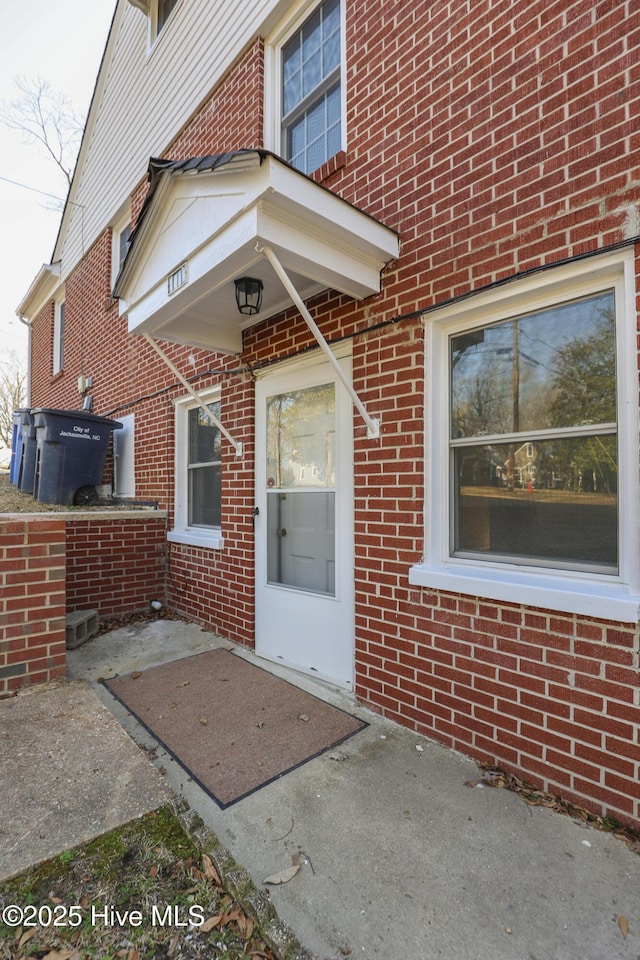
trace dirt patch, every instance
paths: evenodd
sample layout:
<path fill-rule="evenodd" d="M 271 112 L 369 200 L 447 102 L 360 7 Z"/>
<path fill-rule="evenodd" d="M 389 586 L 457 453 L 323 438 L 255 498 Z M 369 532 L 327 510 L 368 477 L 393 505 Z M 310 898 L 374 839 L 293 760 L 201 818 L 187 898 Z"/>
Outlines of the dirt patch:
<path fill-rule="evenodd" d="M 223 957 L 233 960 L 276 960 L 277 955 L 266 942 L 258 922 L 233 898 L 214 863 L 215 856 L 201 852 L 172 809 L 167 806 L 44 863 L 0 885 L 0 960 L 92 960 L 97 957 L 130 960 L 178 957 L 183 960 Z"/>
<path fill-rule="evenodd" d="M 9 474 L 5 471 L 0 471 L 0 514 L 13 513 L 23 514 L 30 513 L 70 512 L 111 510 L 116 511 L 134 509 L 151 509 L 155 504 L 148 502 L 120 500 L 99 500 L 95 503 L 87 503 L 76 505 L 65 505 L 46 503 L 36 500 L 32 495 L 22 491 L 9 481 Z"/>
<path fill-rule="evenodd" d="M 69 507 L 42 503 L 34 499 L 33 496 L 22 491 L 9 481 L 9 475 L 5 472 L 0 472 L 0 514 L 11 513 L 25 513 L 56 512 L 69 510 Z"/>

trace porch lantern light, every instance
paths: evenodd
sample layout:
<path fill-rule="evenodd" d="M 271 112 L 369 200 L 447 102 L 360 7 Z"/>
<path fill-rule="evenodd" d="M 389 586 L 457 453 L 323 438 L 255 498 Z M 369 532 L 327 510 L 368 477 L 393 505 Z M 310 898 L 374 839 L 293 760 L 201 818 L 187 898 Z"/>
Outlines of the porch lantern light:
<path fill-rule="evenodd" d="M 235 293 L 237 306 L 240 313 L 244 315 L 254 315 L 258 313 L 261 306 L 263 285 L 261 280 L 248 277 L 244 277 L 235 280 Z"/>

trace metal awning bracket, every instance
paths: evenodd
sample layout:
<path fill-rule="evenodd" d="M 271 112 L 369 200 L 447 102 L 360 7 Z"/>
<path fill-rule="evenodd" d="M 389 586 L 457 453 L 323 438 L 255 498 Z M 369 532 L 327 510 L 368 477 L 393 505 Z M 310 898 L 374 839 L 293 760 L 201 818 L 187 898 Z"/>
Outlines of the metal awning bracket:
<path fill-rule="evenodd" d="M 377 439 L 380 435 L 380 419 L 371 417 L 347 376 L 332 351 L 285 270 L 271 247 L 265 244 L 256 243 L 256 251 L 262 253 L 270 263 L 307 325 L 319 346 L 333 367 L 339 380 L 347 391 L 353 403 L 367 426 L 367 435 L 369 439 Z"/>
<path fill-rule="evenodd" d="M 235 450 L 237 458 L 243 458 L 243 442 L 234 439 L 209 408 L 207 404 L 164 352 L 155 340 L 150 335 L 145 333 L 143 336 L 170 369 L 187 391 L 199 405 L 207 417 L 220 431 L 223 436 L 231 443 Z"/>

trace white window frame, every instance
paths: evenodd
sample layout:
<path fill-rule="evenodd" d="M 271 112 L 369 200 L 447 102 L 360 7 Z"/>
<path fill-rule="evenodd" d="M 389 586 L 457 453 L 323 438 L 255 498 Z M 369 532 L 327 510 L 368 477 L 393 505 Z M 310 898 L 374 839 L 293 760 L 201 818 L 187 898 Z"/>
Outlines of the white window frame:
<path fill-rule="evenodd" d="M 123 234 L 131 225 L 131 212 L 129 207 L 114 222 L 112 228 L 111 276 L 111 287 L 113 287 L 120 271 L 122 264 L 120 257 L 120 252 L 121 238 Z"/>
<path fill-rule="evenodd" d="M 64 291 L 57 296 L 54 302 L 53 354 L 52 359 L 52 368 L 54 376 L 64 371 L 64 350 L 65 316 L 66 312 Z"/>
<path fill-rule="evenodd" d="M 167 541 L 220 550 L 224 545 L 221 527 L 189 526 L 189 412 L 198 407 L 198 403 L 190 395 L 175 400 L 175 468 L 174 525 L 167 535 Z M 209 404 L 220 400 L 221 393 L 219 387 L 199 393 L 205 403 Z"/>
<path fill-rule="evenodd" d="M 627 622 L 637 622 L 640 612 L 640 530 L 638 376 L 635 294 L 636 284 L 633 247 L 541 271 L 436 311 L 426 317 L 425 338 L 425 554 L 423 560 L 408 571 L 411 584 L 495 600 Z M 619 572 L 614 575 L 518 564 L 484 558 L 479 560 L 450 556 L 450 542 L 449 371 L 448 345 L 450 336 L 523 313 L 614 287 L 616 298 L 616 335 L 619 461 Z"/>
<path fill-rule="evenodd" d="M 114 430 L 113 437 L 114 475 L 113 496 L 117 498 L 130 499 L 135 497 L 135 413 L 117 417 L 122 424 L 122 428 Z"/>
<path fill-rule="evenodd" d="M 265 147 L 279 156 L 284 157 L 282 146 L 282 49 L 295 33 L 300 30 L 305 22 L 322 3 L 317 0 L 298 0 L 265 40 L 265 86 L 264 135 Z M 341 104 L 341 150 L 346 150 L 347 137 L 346 120 L 346 89 L 347 81 L 346 58 L 346 20 L 344 0 L 340 0 L 341 46 L 341 67 L 340 82 Z"/>
<path fill-rule="evenodd" d="M 150 0 L 147 13 L 148 21 L 147 56 L 151 55 L 161 37 L 165 35 L 168 26 L 174 18 L 177 10 L 182 4 L 182 0 L 177 0 L 167 19 L 160 30 L 158 30 L 158 0 Z"/>

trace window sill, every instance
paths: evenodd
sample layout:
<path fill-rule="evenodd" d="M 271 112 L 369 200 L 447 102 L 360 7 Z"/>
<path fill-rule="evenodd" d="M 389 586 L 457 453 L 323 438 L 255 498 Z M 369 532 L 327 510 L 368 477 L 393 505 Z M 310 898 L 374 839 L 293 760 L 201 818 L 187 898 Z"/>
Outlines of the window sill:
<path fill-rule="evenodd" d="M 601 580 L 572 578 L 555 574 L 502 571 L 494 568 L 479 570 L 477 566 L 469 567 L 444 564 L 437 566 L 419 564 L 409 568 L 409 584 L 506 602 L 627 623 L 637 623 L 640 613 L 640 595 L 633 593 L 626 584 L 618 582 L 605 583 Z"/>
<path fill-rule="evenodd" d="M 222 549 L 224 545 L 224 540 L 220 531 L 213 530 L 209 531 L 181 530 L 172 530 L 167 533 L 167 540 L 170 542 L 188 545 L 208 549 Z"/>

